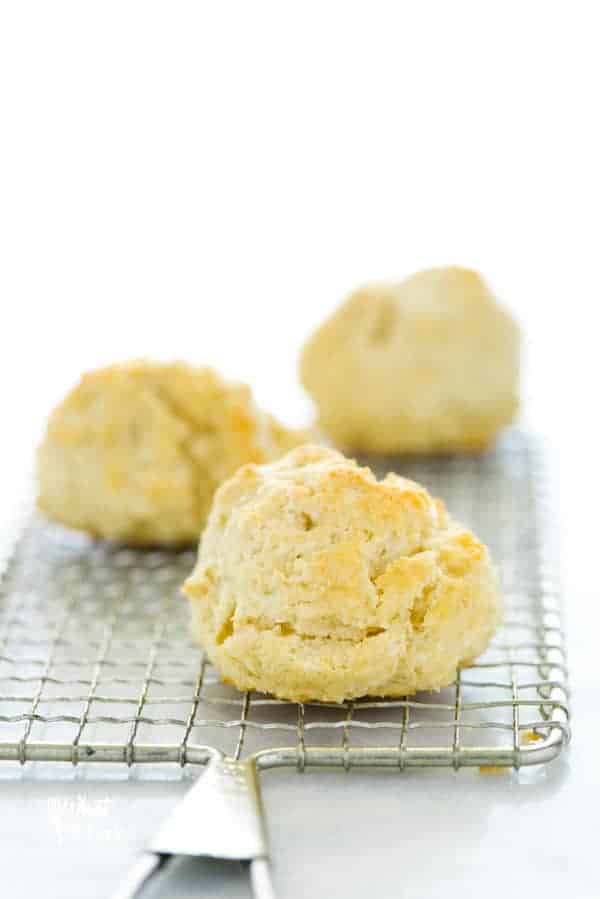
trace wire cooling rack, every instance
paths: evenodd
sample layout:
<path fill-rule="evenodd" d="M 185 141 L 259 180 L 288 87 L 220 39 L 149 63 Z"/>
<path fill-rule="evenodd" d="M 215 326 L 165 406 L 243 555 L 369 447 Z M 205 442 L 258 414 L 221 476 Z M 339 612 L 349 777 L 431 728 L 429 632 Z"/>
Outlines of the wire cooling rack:
<path fill-rule="evenodd" d="M 146 763 L 206 763 L 213 747 L 239 760 L 257 752 L 258 767 L 325 765 L 444 766 L 514 766 L 549 761 L 568 741 L 568 689 L 559 604 L 548 525 L 548 513 L 541 447 L 529 436 L 514 431 L 492 452 L 482 456 L 390 461 L 384 465 L 423 482 L 446 501 L 453 514 L 470 525 L 490 546 L 501 576 L 505 598 L 505 623 L 489 650 L 473 665 L 458 672 L 455 685 L 440 692 L 387 701 L 366 698 L 341 705 L 288 703 L 254 693 L 240 693 L 224 685 L 188 635 L 188 608 L 178 589 L 194 562 L 195 552 L 140 551 L 98 544 L 33 518 L 18 539 L 0 586 L 0 760 L 31 761 Z M 382 465 L 369 460 L 380 475 Z"/>

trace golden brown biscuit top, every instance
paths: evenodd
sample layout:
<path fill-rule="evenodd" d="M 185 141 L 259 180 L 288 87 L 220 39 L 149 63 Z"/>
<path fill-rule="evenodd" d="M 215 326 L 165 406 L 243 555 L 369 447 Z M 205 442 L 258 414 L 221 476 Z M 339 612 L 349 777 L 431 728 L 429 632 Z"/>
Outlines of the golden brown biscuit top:
<path fill-rule="evenodd" d="M 420 485 L 391 473 L 379 482 L 373 473 L 331 449 L 309 445 L 296 448 L 274 464 L 242 466 L 218 491 L 201 543 L 197 566 L 183 588 L 192 601 L 194 633 L 225 679 L 242 689 L 268 692 L 287 699 L 333 701 L 364 695 L 405 695 L 420 689 L 436 689 L 453 681 L 457 666 L 477 656 L 487 644 L 498 622 L 499 600 L 495 575 L 485 547 L 468 530 L 450 518 L 444 507 Z"/>
<path fill-rule="evenodd" d="M 451 577 L 458 577 L 485 557 L 485 548 L 472 534 L 450 519 L 443 504 L 419 484 L 391 473 L 379 482 L 369 468 L 362 468 L 335 450 L 309 445 L 297 448 L 275 463 L 261 466 L 246 465 L 218 490 L 202 544 L 197 568 L 185 587 L 190 596 L 204 596 L 216 579 L 222 584 L 215 614 L 217 631 L 231 618 L 230 599 L 235 596 L 236 620 L 262 627 L 277 627 L 283 622 L 286 628 L 307 637 L 328 635 L 346 639 L 362 638 L 370 628 L 388 628 L 398 608 L 398 595 L 422 591 L 439 576 L 440 563 Z"/>

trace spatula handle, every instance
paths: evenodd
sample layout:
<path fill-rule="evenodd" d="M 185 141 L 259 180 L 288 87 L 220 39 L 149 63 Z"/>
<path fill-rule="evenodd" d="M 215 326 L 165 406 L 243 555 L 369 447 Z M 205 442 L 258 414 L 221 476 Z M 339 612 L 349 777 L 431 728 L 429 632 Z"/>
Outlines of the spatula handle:
<path fill-rule="evenodd" d="M 143 853 L 129 871 L 117 890 L 110 899 L 134 899 L 139 896 L 144 886 L 158 871 L 164 863 L 165 859 L 151 853 Z"/>

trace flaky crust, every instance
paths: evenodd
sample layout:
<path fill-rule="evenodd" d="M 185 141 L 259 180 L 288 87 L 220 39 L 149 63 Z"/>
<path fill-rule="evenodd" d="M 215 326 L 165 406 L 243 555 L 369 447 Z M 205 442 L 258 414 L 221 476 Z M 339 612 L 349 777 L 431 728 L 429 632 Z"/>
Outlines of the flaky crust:
<path fill-rule="evenodd" d="M 512 318 L 497 302 L 477 272 L 451 267 L 423 271 L 398 284 L 371 284 L 351 295 L 308 341 L 302 353 L 300 368 L 302 382 L 317 404 L 321 429 L 343 448 L 358 451 L 384 453 L 434 453 L 481 450 L 493 442 L 498 431 L 513 421 L 518 410 L 519 330 Z"/>
<path fill-rule="evenodd" d="M 161 364 L 138 361 L 113 366 L 86 374 L 50 417 L 46 435 L 38 453 L 39 508 L 50 518 L 95 536 L 137 544 L 178 544 L 196 541 L 205 523 L 215 489 L 243 463 L 271 461 L 306 438 L 306 432 L 289 431 L 255 406 L 250 389 L 243 384 L 229 383 L 209 368 L 196 368 L 183 363 Z"/>
<path fill-rule="evenodd" d="M 378 482 L 371 472 L 331 449 L 309 445 L 294 449 L 274 465 L 245 465 L 217 491 L 194 571 L 183 587 L 191 601 L 194 633 L 225 680 L 244 690 L 257 690 L 295 701 L 319 700 L 336 702 L 363 695 L 394 696 L 443 687 L 453 681 L 457 667 L 481 654 L 494 632 L 499 618 L 499 599 L 495 575 L 485 547 L 465 528 L 451 519 L 443 506 L 420 485 L 392 474 Z"/>

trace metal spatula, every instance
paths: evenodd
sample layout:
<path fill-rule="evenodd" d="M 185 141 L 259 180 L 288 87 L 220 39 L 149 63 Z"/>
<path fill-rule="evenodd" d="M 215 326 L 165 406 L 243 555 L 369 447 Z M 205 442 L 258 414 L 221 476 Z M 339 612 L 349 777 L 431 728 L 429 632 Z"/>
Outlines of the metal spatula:
<path fill-rule="evenodd" d="M 140 894 L 141 888 L 175 855 L 216 858 L 233 861 L 246 861 L 250 863 L 250 876 L 255 899 L 274 899 L 269 870 L 266 831 L 254 759 L 242 762 L 226 758 L 215 752 L 207 768 L 168 819 L 115 895 L 113 899 L 133 899 Z"/>

